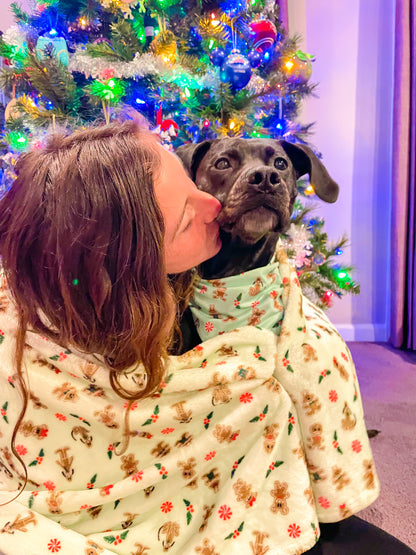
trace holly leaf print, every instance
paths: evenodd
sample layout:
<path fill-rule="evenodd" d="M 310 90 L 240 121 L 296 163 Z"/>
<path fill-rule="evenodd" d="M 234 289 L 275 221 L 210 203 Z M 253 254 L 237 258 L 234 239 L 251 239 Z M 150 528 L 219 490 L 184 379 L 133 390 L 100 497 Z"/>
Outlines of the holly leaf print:
<path fill-rule="evenodd" d="M 233 477 L 236 471 L 236 470 L 242 461 L 245 457 L 245 455 L 244 455 L 236 461 L 233 466 L 233 468 L 231 472 L 231 478 Z"/>
<path fill-rule="evenodd" d="M 190 501 L 185 499 L 183 499 L 184 502 L 187 508 L 187 512 L 186 517 L 187 521 L 187 525 L 189 525 L 192 519 L 193 515 L 192 516 L 193 508 Z"/>
<path fill-rule="evenodd" d="M 227 536 L 224 538 L 225 540 L 237 537 L 243 529 L 244 525 L 244 520 L 237 529 L 232 532 Z"/>
<path fill-rule="evenodd" d="M 209 428 L 210 422 L 213 415 L 213 412 L 210 412 L 206 417 L 204 420 L 204 428 L 207 429 Z"/>
<path fill-rule="evenodd" d="M 70 413 L 70 417 L 71 416 L 81 421 L 87 425 L 90 426 L 92 425 L 82 417 L 75 414 Z"/>
<path fill-rule="evenodd" d="M 266 361 L 266 360 L 261 354 L 259 346 L 256 346 L 255 351 L 253 354 L 255 358 L 262 361 Z"/>
<path fill-rule="evenodd" d="M 266 478 L 268 478 L 268 477 L 273 470 L 284 464 L 284 461 L 280 461 L 276 460 L 277 461 L 272 462 L 269 467 L 266 473 Z"/>
<path fill-rule="evenodd" d="M 1 414 L 4 420 L 8 425 L 9 421 L 8 423 L 7 413 L 8 405 L 8 401 L 6 401 L 3 405 L 1 410 Z"/>
<path fill-rule="evenodd" d="M 318 383 L 319 383 L 320 385 L 324 378 L 331 374 L 331 371 L 326 369 L 322 371 L 319 377 Z"/>
<path fill-rule="evenodd" d="M 289 411 L 288 422 L 288 435 L 290 435 L 293 429 L 295 423 L 295 419 L 292 413 L 290 412 Z"/>
<path fill-rule="evenodd" d="M 241 299 L 242 297 L 242 293 L 240 293 L 234 301 L 234 307 L 237 309 L 241 309 L 240 304 Z"/>
<path fill-rule="evenodd" d="M 343 454 L 343 452 L 340 447 L 338 441 L 337 432 L 335 431 L 333 436 L 333 440 L 332 444 L 335 449 L 341 454 Z"/>
<path fill-rule="evenodd" d="M 2 333 L 0 330 L 0 345 L 1 345 L 4 339 L 3 331 Z"/>

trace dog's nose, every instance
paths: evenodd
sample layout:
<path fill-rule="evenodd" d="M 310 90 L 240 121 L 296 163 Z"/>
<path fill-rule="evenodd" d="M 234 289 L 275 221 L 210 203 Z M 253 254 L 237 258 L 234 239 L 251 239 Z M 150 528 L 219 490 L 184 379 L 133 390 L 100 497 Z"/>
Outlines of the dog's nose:
<path fill-rule="evenodd" d="M 274 190 L 280 183 L 280 179 L 277 171 L 272 168 L 268 168 L 255 169 L 248 172 L 247 177 L 248 183 L 255 186 L 255 187 L 264 192 L 270 192 Z"/>

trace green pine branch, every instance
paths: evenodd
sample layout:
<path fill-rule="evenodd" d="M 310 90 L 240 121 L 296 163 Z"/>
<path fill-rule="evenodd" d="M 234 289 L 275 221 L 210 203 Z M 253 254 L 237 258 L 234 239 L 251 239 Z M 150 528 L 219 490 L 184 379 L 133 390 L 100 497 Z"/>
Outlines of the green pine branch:
<path fill-rule="evenodd" d="M 67 114 L 76 114 L 80 104 L 80 97 L 81 93 L 77 90 L 76 84 L 72 75 L 65 66 L 56 59 L 46 55 L 41 61 L 34 52 L 29 52 L 27 59 L 25 61 L 26 71 L 33 86 L 39 93 L 50 100 L 53 104 L 55 108 Z"/>

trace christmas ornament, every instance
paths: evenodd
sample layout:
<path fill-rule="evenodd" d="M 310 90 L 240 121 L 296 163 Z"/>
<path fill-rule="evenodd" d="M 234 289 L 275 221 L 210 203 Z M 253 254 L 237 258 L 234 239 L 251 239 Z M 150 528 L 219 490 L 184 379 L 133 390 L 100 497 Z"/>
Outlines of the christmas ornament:
<path fill-rule="evenodd" d="M 221 68 L 221 80 L 224 82 L 228 82 L 233 90 L 239 90 L 246 86 L 250 80 L 252 72 L 249 61 L 237 50 L 233 50 L 232 52 L 224 62 Z"/>
<path fill-rule="evenodd" d="M 325 261 L 326 259 L 324 255 L 320 252 L 319 251 L 314 254 L 312 259 L 314 263 L 318 266 L 322 265 Z"/>
<path fill-rule="evenodd" d="M 109 68 L 111 69 L 106 68 L 101 72 L 100 77 L 101 80 L 106 81 L 112 79 L 114 76 L 114 69 Z"/>
<path fill-rule="evenodd" d="M 177 58 L 177 47 L 176 43 L 175 36 L 171 31 L 165 31 L 158 34 L 156 38 L 152 41 L 152 47 L 154 51 L 166 64 L 171 65 L 175 65 Z"/>
<path fill-rule="evenodd" d="M 49 36 L 40 36 L 37 41 L 36 46 L 36 52 L 39 59 L 43 59 L 45 56 L 45 48 L 51 48 L 52 56 L 65 66 L 68 66 L 69 60 L 69 56 L 67 44 L 63 37 L 53 36 Z"/>
<path fill-rule="evenodd" d="M 145 35 L 146 44 L 148 47 L 153 40 L 155 36 L 156 21 L 151 15 L 150 11 L 146 10 L 143 20 L 144 29 Z"/>
<path fill-rule="evenodd" d="M 195 48 L 199 47 L 202 41 L 202 37 L 196 27 L 191 27 L 189 35 L 189 45 L 194 48 Z"/>
<path fill-rule="evenodd" d="M 261 64 L 262 60 L 262 56 L 260 52 L 256 50 L 252 50 L 254 51 L 249 52 L 247 56 L 247 58 L 249 61 L 250 65 L 252 68 L 256 68 Z"/>
<path fill-rule="evenodd" d="M 17 106 L 17 104 L 18 100 L 16 98 L 12 98 L 12 100 L 6 105 L 4 113 L 4 117 L 6 121 L 10 119 L 10 118 L 15 119 L 16 119 L 22 115 Z"/>
<path fill-rule="evenodd" d="M 231 17 L 235 17 L 239 14 L 246 9 L 246 0 L 228 0 L 226 1 L 221 3 L 221 8 L 224 13 Z"/>
<path fill-rule="evenodd" d="M 326 291 L 322 297 L 322 301 L 326 306 L 331 307 L 333 303 L 333 298 L 332 298 L 334 293 L 332 291 L 328 290 L 329 291 Z"/>
<path fill-rule="evenodd" d="M 219 67 L 223 64 L 226 58 L 226 52 L 221 48 L 216 48 L 211 52 L 210 59 L 212 64 Z"/>
<path fill-rule="evenodd" d="M 199 138 L 200 134 L 200 130 L 198 126 L 196 125 L 192 125 L 187 129 L 187 133 L 188 135 L 191 139 L 193 143 L 198 143 Z"/>
<path fill-rule="evenodd" d="M 266 19 L 258 19 L 253 21 L 249 24 L 250 36 L 251 42 L 254 49 L 260 51 L 258 52 L 263 52 L 274 44 L 278 34 L 275 25 L 270 21 Z"/>
<path fill-rule="evenodd" d="M 312 67 L 311 60 L 314 57 L 299 50 L 294 54 L 290 56 L 283 58 L 283 70 L 287 73 L 288 77 L 288 81 L 293 83 L 304 84 L 309 80 L 312 74 Z"/>

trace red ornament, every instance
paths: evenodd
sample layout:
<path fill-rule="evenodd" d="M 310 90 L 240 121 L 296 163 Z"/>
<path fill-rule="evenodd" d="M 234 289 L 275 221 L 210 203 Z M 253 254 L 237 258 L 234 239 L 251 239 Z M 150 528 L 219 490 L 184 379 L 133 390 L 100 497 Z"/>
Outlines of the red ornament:
<path fill-rule="evenodd" d="M 109 81 L 108 80 L 113 78 L 114 76 L 114 69 L 104 69 L 101 73 L 100 78 L 105 81 Z"/>
<path fill-rule="evenodd" d="M 161 126 L 161 131 L 164 132 L 169 130 L 172 125 L 175 131 L 178 131 L 179 128 L 177 123 L 174 120 L 170 119 L 166 119 L 162 121 Z"/>
<path fill-rule="evenodd" d="M 274 24 L 270 21 L 266 19 L 260 19 L 253 21 L 249 24 L 250 32 L 250 36 L 252 43 L 253 48 L 260 52 L 262 52 L 268 48 L 273 45 L 277 37 L 277 30 Z"/>

